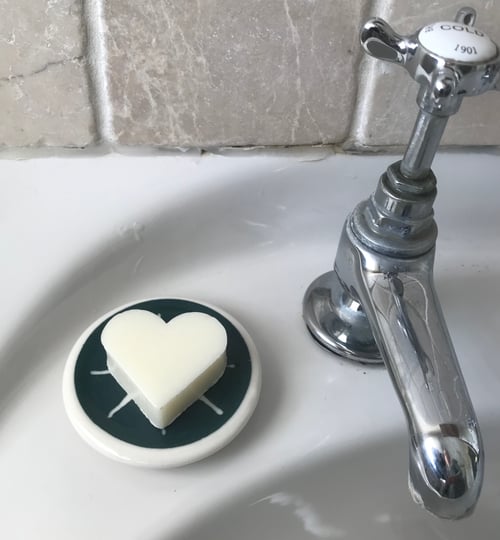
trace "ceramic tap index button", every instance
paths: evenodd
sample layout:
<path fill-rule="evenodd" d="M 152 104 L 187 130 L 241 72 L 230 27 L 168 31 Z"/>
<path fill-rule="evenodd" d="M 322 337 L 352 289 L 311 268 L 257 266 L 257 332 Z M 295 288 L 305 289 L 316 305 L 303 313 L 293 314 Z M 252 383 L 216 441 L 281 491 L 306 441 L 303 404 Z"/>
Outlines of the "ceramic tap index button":
<path fill-rule="evenodd" d="M 221 323 L 209 315 L 197 312 L 185 313 L 174 318 L 166 323 L 157 315 L 145 310 L 134 309 L 126 311 L 115 316 L 106 324 L 101 335 L 101 342 L 107 353 L 107 365 L 111 374 L 138 406 L 143 413 L 155 427 L 164 428 L 170 424 L 185 410 L 219 380 L 226 367 L 227 334 Z"/>
<path fill-rule="evenodd" d="M 418 33 L 418 39 L 423 46 L 431 52 L 439 56 L 459 62 L 486 62 L 496 57 L 498 53 L 496 45 L 489 37 L 479 30 L 474 27 L 458 22 L 437 22 L 426 26 Z"/>

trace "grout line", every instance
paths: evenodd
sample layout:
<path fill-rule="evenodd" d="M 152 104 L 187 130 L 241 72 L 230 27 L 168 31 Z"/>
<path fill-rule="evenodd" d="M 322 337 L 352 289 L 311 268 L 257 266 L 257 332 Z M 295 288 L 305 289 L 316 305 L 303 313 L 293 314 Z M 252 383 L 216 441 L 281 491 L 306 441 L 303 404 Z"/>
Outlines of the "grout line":
<path fill-rule="evenodd" d="M 110 97 L 107 73 L 108 57 L 106 43 L 106 25 L 103 13 L 103 0 L 83 0 L 84 13 L 87 35 L 87 54 L 89 70 L 89 76 L 93 97 L 93 103 L 96 120 L 96 127 L 100 143 L 107 143 L 111 146 L 116 140 L 113 123 L 112 105 Z"/>
<path fill-rule="evenodd" d="M 110 156 L 110 149 L 114 156 L 124 156 L 148 158 L 164 157 L 187 158 L 202 158 L 206 156 L 220 156 L 228 158 L 236 158 L 249 155 L 288 158 L 295 159 L 300 162 L 320 161 L 332 156 L 345 155 L 352 155 L 371 156 L 375 154 L 391 155 L 400 154 L 405 151 L 406 145 L 351 147 L 347 148 L 337 145 L 269 146 L 239 147 L 213 147 L 184 149 L 172 147 L 162 147 L 146 145 L 129 146 L 95 144 L 79 148 L 75 147 L 0 147 L 0 163 L 5 160 L 19 160 L 57 158 L 83 159 L 105 157 Z M 441 145 L 439 153 L 473 153 L 500 156 L 500 145 Z"/>
<path fill-rule="evenodd" d="M 361 61 L 358 65 L 358 84 L 357 97 L 355 103 L 355 107 L 349 136 L 344 146 L 345 150 L 356 150 L 361 151 L 367 149 L 362 140 L 365 127 L 367 123 L 367 117 L 373 98 L 373 81 L 376 75 L 377 65 L 377 60 L 368 56 L 364 53 Z M 386 19 L 390 19 L 390 15 L 392 11 L 392 3 L 385 0 L 373 0 L 369 15 L 371 17 L 380 17 Z"/>

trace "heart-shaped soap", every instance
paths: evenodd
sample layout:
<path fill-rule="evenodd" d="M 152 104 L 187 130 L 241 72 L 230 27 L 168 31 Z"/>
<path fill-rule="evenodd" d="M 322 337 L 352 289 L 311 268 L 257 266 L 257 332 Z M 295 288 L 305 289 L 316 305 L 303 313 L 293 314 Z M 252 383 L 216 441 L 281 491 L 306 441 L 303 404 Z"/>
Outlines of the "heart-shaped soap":
<path fill-rule="evenodd" d="M 131 309 L 114 316 L 105 326 L 101 335 L 101 341 L 107 353 L 107 364 L 110 372 L 153 425 L 159 428 L 163 428 L 170 424 L 187 408 L 207 391 L 222 375 L 226 366 L 227 335 L 224 327 L 217 319 L 204 313 L 194 312 L 182 314 L 165 323 L 160 316 L 145 310 Z"/>

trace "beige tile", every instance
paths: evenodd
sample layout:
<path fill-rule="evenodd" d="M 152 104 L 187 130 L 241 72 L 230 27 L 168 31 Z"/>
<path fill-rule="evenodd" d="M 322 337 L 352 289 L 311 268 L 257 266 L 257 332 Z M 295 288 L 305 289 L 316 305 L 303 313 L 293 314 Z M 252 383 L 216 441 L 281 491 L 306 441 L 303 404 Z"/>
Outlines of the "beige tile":
<path fill-rule="evenodd" d="M 88 84 L 84 56 L 84 33 L 82 23 L 81 0 L 0 0 L 0 108 L 2 112 L 2 121 L 0 125 L 0 146 L 14 147 L 44 146 L 79 147 L 88 145 L 94 138 L 94 127 L 93 114 L 89 99 Z"/>
<path fill-rule="evenodd" d="M 412 80 L 405 70 L 395 65 L 372 59 L 368 59 L 361 64 L 362 73 L 366 78 L 362 84 L 357 117 L 359 121 L 354 127 L 352 135 L 355 144 L 361 146 L 404 145 L 408 141 L 418 109 L 415 100 L 419 85 Z M 494 1 L 453 1 L 427 2 L 420 0 L 409 2 L 401 2 L 393 0 L 392 5 L 382 16 L 399 32 L 403 34 L 412 33 L 429 22 L 453 19 L 457 10 L 464 5 L 470 5 L 476 9 L 478 14 L 476 26 L 485 32 L 496 42 L 500 44 L 500 14 L 499 3 Z M 443 145 L 500 145 L 500 93 L 492 92 L 481 96 L 465 98 L 460 111 L 450 119 L 443 138 Z M 374 17 L 381 14 L 373 12 Z M 373 73 L 369 74 L 371 68 Z"/>
<path fill-rule="evenodd" d="M 334 2 L 327 0 L 251 0 L 192 0 L 159 2 L 155 0 L 107 0 L 104 5 L 107 34 L 109 87 L 116 140 L 124 145 L 207 146 L 285 145 L 340 142 L 344 140 L 349 128 L 356 90 L 357 35 L 365 0 Z"/>

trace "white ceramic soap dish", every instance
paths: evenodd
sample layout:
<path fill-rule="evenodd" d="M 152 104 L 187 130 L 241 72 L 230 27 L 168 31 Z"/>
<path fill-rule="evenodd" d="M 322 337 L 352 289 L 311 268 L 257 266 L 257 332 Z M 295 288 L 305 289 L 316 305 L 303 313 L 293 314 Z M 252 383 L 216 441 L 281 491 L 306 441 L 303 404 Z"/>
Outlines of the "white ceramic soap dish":
<path fill-rule="evenodd" d="M 250 418 L 255 408 L 260 394 L 261 380 L 261 368 L 257 350 L 249 335 L 239 322 L 220 309 L 203 303 L 177 298 L 143 300 L 122 306 L 106 314 L 86 329 L 76 342 L 69 355 L 63 375 L 63 400 L 70 421 L 84 440 L 105 456 L 129 464 L 148 467 L 164 468 L 182 466 L 205 458 L 227 445 L 243 428 Z M 166 322 L 183 313 L 200 312 L 215 317 L 224 327 L 227 333 L 227 366 L 222 377 L 198 400 L 185 411 L 171 424 L 164 429 L 154 427 L 108 371 L 106 351 L 101 343 L 101 333 L 108 321 L 117 314 L 132 309 L 146 310 L 158 315 Z"/>

